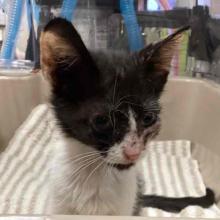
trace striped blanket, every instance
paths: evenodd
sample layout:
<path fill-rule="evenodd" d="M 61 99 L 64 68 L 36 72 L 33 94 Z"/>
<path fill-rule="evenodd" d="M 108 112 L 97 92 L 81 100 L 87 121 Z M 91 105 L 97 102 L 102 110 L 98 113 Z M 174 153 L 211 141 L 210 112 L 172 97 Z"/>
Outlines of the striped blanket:
<path fill-rule="evenodd" d="M 34 110 L 23 124 L 17 131 L 6 150 L 0 156 L 0 214 L 49 214 L 49 188 L 48 184 L 49 174 L 49 164 L 52 158 L 53 142 L 57 136 L 55 128 L 54 119 L 52 113 L 47 105 L 40 105 Z M 205 188 L 199 169 L 197 161 L 191 157 L 191 143 L 188 141 L 161 141 L 159 142 L 153 142 L 149 144 L 147 157 L 143 162 L 143 175 L 145 178 L 145 193 L 150 194 L 161 195 L 169 197 L 183 197 L 190 196 L 199 197 L 205 195 Z M 193 206 L 185 208 L 182 212 L 175 214 L 152 208 L 143 208 L 143 215 L 155 217 L 220 217 L 220 210 L 214 205 L 206 210 L 200 207 Z"/>

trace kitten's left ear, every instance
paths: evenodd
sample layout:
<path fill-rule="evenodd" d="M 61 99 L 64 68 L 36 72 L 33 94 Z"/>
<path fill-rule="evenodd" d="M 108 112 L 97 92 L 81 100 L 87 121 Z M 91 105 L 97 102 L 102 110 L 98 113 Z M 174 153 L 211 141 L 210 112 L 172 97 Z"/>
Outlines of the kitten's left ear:
<path fill-rule="evenodd" d="M 153 82 L 157 84 L 158 88 L 158 90 L 162 90 L 165 83 L 166 83 L 167 77 L 169 73 L 172 59 L 179 44 L 181 40 L 183 32 L 189 29 L 189 25 L 180 29 L 166 38 L 159 42 L 158 43 L 149 45 L 139 52 L 138 57 L 139 57 L 139 61 L 141 61 L 141 65 L 144 65 L 146 77 L 147 77 Z"/>

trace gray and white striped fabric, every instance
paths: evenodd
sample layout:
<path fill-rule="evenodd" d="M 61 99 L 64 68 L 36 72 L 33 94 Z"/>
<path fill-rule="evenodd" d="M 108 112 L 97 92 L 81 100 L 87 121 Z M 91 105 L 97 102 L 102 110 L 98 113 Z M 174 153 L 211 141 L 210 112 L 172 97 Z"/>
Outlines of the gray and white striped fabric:
<path fill-rule="evenodd" d="M 197 161 L 192 159 L 191 154 L 191 145 L 190 141 L 186 141 L 173 141 L 153 142 L 149 144 L 148 152 L 146 160 L 143 161 L 144 170 L 143 173 L 145 177 L 146 185 L 145 190 L 145 194 L 151 194 L 151 193 L 162 196 L 172 197 L 176 197 L 176 198 L 189 196 L 198 197 L 204 196 L 206 192 L 206 188 L 203 182 L 202 177 L 200 173 Z"/>
<path fill-rule="evenodd" d="M 53 116 L 47 105 L 40 105 L 34 110 L 23 124 L 17 131 L 14 137 L 5 151 L 0 156 L 0 214 L 49 214 L 49 200 L 50 196 L 49 189 L 49 164 L 52 158 L 53 144 L 57 137 Z M 205 187 L 199 169 L 197 161 L 193 160 L 191 156 L 191 143 L 188 141 L 166 141 L 162 142 L 153 142 L 149 144 L 147 157 L 143 162 L 143 173 L 146 182 L 145 193 L 150 194 L 162 195 L 170 197 L 201 196 L 205 194 Z M 143 215 L 147 216 L 162 217 L 220 217 L 220 210 L 214 205 L 208 209 L 203 209 L 199 207 L 188 207 L 180 213 L 176 214 L 169 213 L 164 211 L 152 208 L 147 208 L 143 209 Z"/>
<path fill-rule="evenodd" d="M 146 159 L 147 160 L 143 160 L 143 173 L 145 181 L 145 194 L 153 194 L 162 196 L 179 198 L 184 197 L 200 197 L 205 195 L 206 191 L 206 186 L 204 185 L 202 177 L 199 168 L 198 162 L 191 157 L 191 142 L 186 140 L 178 140 L 176 141 L 163 141 L 151 142 L 148 147 L 148 153 Z M 146 216 L 155 217 L 180 217 L 215 218 L 220 218 L 220 211 L 215 204 L 207 209 L 202 208 L 198 206 L 190 206 L 186 208 L 177 214 L 164 211 L 154 208 L 144 208 L 142 215 Z"/>
<path fill-rule="evenodd" d="M 21 127 L 17 131 L 14 137 L 5 151 L 1 154 L 0 161 L 0 176 L 1 174 L 0 183 L 0 214 L 41 214 L 47 211 L 47 207 L 49 195 L 48 190 L 48 186 L 49 164 L 52 146 L 51 146 L 53 135 L 53 124 L 51 127 L 51 115 L 47 105 L 41 105 L 35 109 Z"/>

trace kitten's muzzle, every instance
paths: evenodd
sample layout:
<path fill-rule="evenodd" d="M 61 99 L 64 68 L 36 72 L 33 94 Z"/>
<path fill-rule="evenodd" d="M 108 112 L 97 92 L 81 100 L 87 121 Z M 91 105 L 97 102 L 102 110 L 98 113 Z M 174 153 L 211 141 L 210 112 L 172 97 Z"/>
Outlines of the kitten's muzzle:
<path fill-rule="evenodd" d="M 140 156 L 141 152 L 142 152 L 144 147 L 141 138 L 138 137 L 137 133 L 133 131 L 134 132 L 130 132 L 125 139 L 123 144 L 122 147 L 123 151 L 122 151 L 124 159 L 129 162 L 133 162 L 132 163 L 137 160 Z"/>
<path fill-rule="evenodd" d="M 129 146 L 124 146 L 123 149 L 123 154 L 126 160 L 131 161 L 131 162 L 136 161 L 139 157 L 142 151 L 142 148 L 138 145 L 134 144 Z"/>

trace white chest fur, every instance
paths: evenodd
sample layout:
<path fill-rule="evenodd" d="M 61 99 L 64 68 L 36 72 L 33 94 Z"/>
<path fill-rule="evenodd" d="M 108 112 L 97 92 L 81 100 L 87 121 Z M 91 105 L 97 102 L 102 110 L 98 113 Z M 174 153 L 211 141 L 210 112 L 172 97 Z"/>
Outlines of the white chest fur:
<path fill-rule="evenodd" d="M 51 182 L 53 191 L 52 194 L 53 198 L 52 201 L 53 213 L 58 214 L 70 214 L 93 215 L 132 215 L 134 209 L 136 204 L 137 188 L 137 175 L 135 166 L 127 170 L 119 171 L 116 169 L 103 164 L 98 160 L 92 164 L 87 153 L 93 151 L 93 149 L 77 141 L 64 140 L 56 143 L 55 152 L 55 158 L 53 162 L 51 177 Z M 85 155 L 80 158 L 76 155 Z"/>

